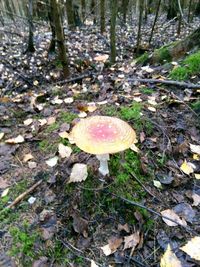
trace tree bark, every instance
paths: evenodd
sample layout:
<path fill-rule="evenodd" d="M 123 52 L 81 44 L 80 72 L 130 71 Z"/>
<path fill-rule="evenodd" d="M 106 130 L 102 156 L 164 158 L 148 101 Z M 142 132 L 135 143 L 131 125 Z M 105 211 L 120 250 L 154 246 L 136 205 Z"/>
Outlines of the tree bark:
<path fill-rule="evenodd" d="M 56 34 L 54 22 L 53 15 L 53 8 L 51 4 L 50 9 L 48 13 L 48 16 L 51 29 L 52 35 L 51 40 L 48 51 L 49 54 L 54 53 L 55 53 L 56 38 Z"/>
<path fill-rule="evenodd" d="M 119 1 L 115 0 L 111 0 L 111 17 L 110 34 L 110 39 L 111 55 L 111 64 L 114 64 L 116 59 L 116 25 L 117 9 L 117 2 Z"/>
<path fill-rule="evenodd" d="M 127 14 L 129 2 L 129 0 L 122 0 L 122 6 L 123 20 L 124 24 L 126 24 L 127 18 Z"/>
<path fill-rule="evenodd" d="M 200 14 L 200 0 L 199 0 L 195 9 L 195 15 L 199 16 Z"/>
<path fill-rule="evenodd" d="M 70 74 L 69 69 L 67 56 L 66 54 L 67 50 L 65 44 L 63 28 L 61 23 L 61 19 L 59 7 L 57 0 L 51 0 L 51 5 L 53 8 L 53 16 L 55 28 L 56 35 L 57 39 L 57 43 L 59 52 L 59 57 L 63 68 L 63 72 L 64 78 L 67 78 L 69 75 Z"/>
<path fill-rule="evenodd" d="M 141 30 L 142 22 L 143 12 L 144 4 L 144 0 L 140 0 L 139 7 L 139 15 L 138 28 L 137 39 L 136 50 L 136 54 L 140 54 L 139 53 L 141 38 Z"/>
<path fill-rule="evenodd" d="M 102 35 L 105 31 L 105 0 L 100 0 L 100 13 L 101 17 L 100 22 L 100 29 Z"/>
<path fill-rule="evenodd" d="M 170 61 L 174 59 L 177 59 L 181 57 L 187 53 L 189 51 L 196 47 L 199 48 L 200 48 L 200 27 L 199 27 L 188 36 L 184 39 L 180 41 L 161 47 L 161 48 L 154 51 L 151 57 L 146 60 L 147 63 L 148 61 L 153 64 L 156 63 L 161 63 L 165 61 Z"/>
<path fill-rule="evenodd" d="M 157 20 L 159 12 L 161 1 L 162 0 L 158 0 L 157 8 L 156 9 L 156 13 L 152 28 L 151 33 L 149 40 L 149 44 L 150 44 L 152 39 L 154 30 Z"/>
<path fill-rule="evenodd" d="M 177 0 L 169 0 L 168 10 L 167 15 L 167 19 L 170 20 L 174 18 L 175 17 L 177 17 L 178 9 L 178 4 Z"/>
<path fill-rule="evenodd" d="M 84 23 L 85 18 L 86 4 L 85 0 L 81 0 L 81 10 L 82 22 Z"/>
<path fill-rule="evenodd" d="M 31 0 L 29 0 L 28 7 L 28 16 L 29 28 L 29 32 L 28 45 L 26 53 L 27 52 L 31 52 L 31 53 L 35 52 L 33 37 L 33 1 Z"/>
<path fill-rule="evenodd" d="M 73 4 L 72 0 L 67 0 L 66 3 L 67 18 L 68 22 L 69 29 L 72 30 L 75 28 L 75 20 L 74 15 Z"/>
<path fill-rule="evenodd" d="M 91 3 L 90 7 L 91 13 L 93 17 L 93 23 L 95 26 L 96 22 L 96 0 L 91 0 Z"/>

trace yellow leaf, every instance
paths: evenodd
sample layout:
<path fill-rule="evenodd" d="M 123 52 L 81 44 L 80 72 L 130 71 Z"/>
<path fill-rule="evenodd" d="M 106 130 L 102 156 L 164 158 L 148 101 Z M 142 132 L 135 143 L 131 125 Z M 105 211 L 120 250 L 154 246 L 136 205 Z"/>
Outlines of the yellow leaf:
<path fill-rule="evenodd" d="M 194 174 L 196 179 L 200 180 L 200 174 L 195 174 L 197 173 Z"/>
<path fill-rule="evenodd" d="M 33 159 L 33 156 L 29 153 L 27 154 L 25 154 L 23 160 L 23 162 L 27 162 L 32 159 Z"/>
<path fill-rule="evenodd" d="M 3 133 L 0 133 L 0 140 L 4 137 L 5 133 L 1 132 Z"/>
<path fill-rule="evenodd" d="M 200 155 L 200 145 L 196 145 L 190 144 L 190 150 L 194 153 Z"/>
<path fill-rule="evenodd" d="M 193 159 L 196 160 L 200 160 L 200 156 L 197 154 L 193 154 Z"/>
<path fill-rule="evenodd" d="M 160 267 L 182 267 L 182 265 L 178 258 L 176 256 L 172 251 L 170 246 L 168 243 L 167 249 L 161 259 L 160 263 Z"/>
<path fill-rule="evenodd" d="M 180 168 L 184 173 L 188 175 L 194 172 L 194 168 L 193 170 L 192 165 L 185 160 L 181 166 Z"/>
<path fill-rule="evenodd" d="M 200 237 L 198 236 L 196 236 L 190 240 L 186 245 L 180 248 L 180 249 L 186 253 L 192 258 L 196 260 L 200 261 Z"/>

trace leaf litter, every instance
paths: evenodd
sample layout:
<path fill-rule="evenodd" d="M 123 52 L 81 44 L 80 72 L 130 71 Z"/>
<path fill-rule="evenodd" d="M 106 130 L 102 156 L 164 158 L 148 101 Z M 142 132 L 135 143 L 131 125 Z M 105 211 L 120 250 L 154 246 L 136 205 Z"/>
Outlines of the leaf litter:
<path fill-rule="evenodd" d="M 37 228 L 43 240 L 48 241 L 45 245 L 41 242 L 35 244 L 36 248 L 44 246 L 44 252 L 61 237 L 73 249 L 67 255 L 71 260 L 81 240 L 86 242 L 89 250 L 85 251 L 82 244 L 83 255 L 92 260 L 79 266 L 97 266 L 99 262 L 104 262 L 107 266 L 120 263 L 125 264 L 130 261 L 132 265 L 138 260 L 150 266 L 155 261 L 163 267 L 179 267 L 181 262 L 185 260 L 184 256 L 177 257 L 170 246 L 160 249 L 156 243 L 157 252 L 153 257 L 153 240 L 159 231 L 165 231 L 165 238 L 185 253 L 195 260 L 199 261 L 199 236 L 192 238 L 190 234 L 178 225 L 189 226 L 199 234 L 198 218 L 200 201 L 198 190 L 200 177 L 199 158 L 199 125 L 190 110 L 177 97 L 181 96 L 189 104 L 193 102 L 193 97 L 197 97 L 199 92 L 192 92 L 171 88 L 165 89 L 158 85 L 142 85 L 129 83 L 128 78 L 134 74 L 144 78 L 165 77 L 166 70 L 161 68 L 157 71 L 154 66 L 137 66 L 125 60 L 120 60 L 112 67 L 106 67 L 104 63 L 108 60 L 105 43 L 102 38 L 92 32 L 85 34 L 84 29 L 70 34 L 71 49 L 69 51 L 73 65 L 77 57 L 89 57 L 89 62 L 85 61 L 84 67 L 76 65 L 75 74 L 80 76 L 80 71 L 91 70 L 90 62 L 94 62 L 96 70 L 101 71 L 93 78 L 85 78 L 80 82 L 63 86 L 48 86 L 52 83 L 59 81 L 60 72 L 49 65 L 42 46 L 36 55 L 42 67 L 36 78 L 31 66 L 26 73 L 35 87 L 31 88 L 24 79 L 19 79 L 20 86 L 16 96 L 13 90 L 15 83 L 9 85 L 9 94 L 1 99 L 0 114 L 1 123 L 0 130 L 0 194 L 9 187 L 3 199 L 11 201 L 40 179 L 44 182 L 33 192 L 34 202 L 25 211 L 22 206 L 28 202 L 26 198 L 22 200 L 21 205 L 14 206 L 14 212 L 20 216 L 15 221 L 23 229 L 22 221 L 26 220 Z M 162 220 L 150 213 L 134 216 L 135 207 L 119 201 L 106 191 L 116 180 L 117 173 L 113 172 L 111 176 L 102 181 L 97 173 L 98 165 L 95 157 L 76 150 L 76 146 L 70 138 L 70 130 L 77 119 L 93 115 L 103 115 L 120 116 L 120 110 L 136 102 L 142 104 L 142 122 L 139 126 L 134 116 L 123 119 L 130 122 L 133 128 L 137 126 L 138 145 L 131 148 L 138 155 L 141 166 L 140 171 L 144 176 L 141 189 L 136 182 L 130 194 L 129 179 L 126 183 L 128 190 L 124 196 L 133 199 L 137 199 L 150 208 L 178 222 L 179 224 L 166 219 Z M 9 232 L 9 228 L 14 225 L 13 220 L 6 225 L 1 221 L 0 226 L 2 238 L 0 247 L 2 251 L 9 250 L 12 246 L 1 231 Z M 13 59 L 13 65 L 20 64 L 21 70 L 25 70 L 29 59 L 24 54 L 21 58 Z M 14 74 L 5 62 L 7 74 L 3 80 L 5 89 Z M 50 263 L 50 256 L 41 256 L 32 265 Z M 133 32 L 132 30 L 120 41 L 129 43 Z M 120 192 L 121 184 L 115 184 L 113 193 Z M 161 201 L 158 206 L 157 200 L 148 195 L 149 190 Z M 94 53 L 94 48 L 101 49 L 103 53 Z M 22 43 L 14 47 L 20 52 Z M 13 48 L 9 47 L 7 53 L 13 54 Z M 0 203 L 0 208 L 5 207 L 7 203 Z M 126 153 L 119 165 L 127 158 Z M 42 37 L 42 43 L 46 44 L 46 39 Z M 142 189 L 144 196 L 138 196 Z M 150 216 L 153 220 L 154 228 L 151 224 Z M 55 96 L 57 90 L 63 91 Z M 136 166 L 132 166 L 132 171 L 136 170 Z M 183 247 L 182 239 L 186 241 Z M 107 107 L 114 108 L 106 111 Z M 191 191 L 190 198 L 187 191 Z M 165 38 L 163 34 L 159 39 Z M 143 242 L 143 232 L 145 237 Z"/>

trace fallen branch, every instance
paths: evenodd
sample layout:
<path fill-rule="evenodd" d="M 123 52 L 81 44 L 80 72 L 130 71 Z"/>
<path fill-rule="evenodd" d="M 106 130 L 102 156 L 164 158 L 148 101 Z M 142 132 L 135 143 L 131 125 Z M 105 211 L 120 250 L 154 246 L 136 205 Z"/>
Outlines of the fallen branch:
<path fill-rule="evenodd" d="M 158 212 L 153 210 L 154 209 L 149 208 L 142 204 L 134 201 L 132 201 L 123 197 L 122 197 L 110 192 L 107 192 L 111 195 L 122 200 L 123 201 L 133 205 L 139 207 L 148 211 L 151 213 L 152 213 L 160 217 L 168 220 L 175 223 L 180 226 L 187 230 L 187 231 L 196 235 L 197 234 L 194 230 L 187 226 L 183 225 L 175 220 L 172 219 Z"/>
<path fill-rule="evenodd" d="M 68 79 L 64 80 L 54 83 L 56 85 L 62 85 L 68 83 L 80 81 L 84 79 L 85 78 L 92 77 L 93 75 L 90 71 L 89 73 L 83 74 L 83 75 Z"/>
<path fill-rule="evenodd" d="M 37 182 L 27 190 L 21 194 L 12 202 L 0 212 L 1 213 L 2 213 L 7 210 L 12 208 L 22 200 L 29 194 L 33 191 L 41 184 L 43 180 L 40 180 Z"/>
<path fill-rule="evenodd" d="M 168 80 L 154 79 L 150 79 L 134 78 L 129 78 L 128 81 L 131 82 L 149 83 L 158 83 L 170 85 L 174 85 L 175 86 L 188 88 L 193 89 L 200 89 L 200 84 L 196 84 L 183 82 L 180 82 L 172 80 Z"/>

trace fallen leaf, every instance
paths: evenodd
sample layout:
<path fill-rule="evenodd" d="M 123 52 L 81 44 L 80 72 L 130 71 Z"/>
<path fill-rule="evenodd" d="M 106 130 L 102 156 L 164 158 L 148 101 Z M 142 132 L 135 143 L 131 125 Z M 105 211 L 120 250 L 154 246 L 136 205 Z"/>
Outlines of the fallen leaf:
<path fill-rule="evenodd" d="M 17 144 L 25 142 L 24 141 L 24 137 L 21 135 L 16 136 L 18 137 L 7 139 L 5 142 L 9 144 Z"/>
<path fill-rule="evenodd" d="M 170 246 L 168 243 L 167 249 L 161 259 L 160 263 L 160 267 L 182 267 L 182 265 L 180 261 L 177 257 L 172 251 Z"/>
<path fill-rule="evenodd" d="M 190 163 L 185 160 L 184 161 L 180 168 L 184 173 L 188 175 L 194 172 L 194 168 L 193 167 L 194 165 Z"/>
<path fill-rule="evenodd" d="M 195 178 L 199 180 L 200 178 L 200 174 L 195 174 L 197 173 L 194 174 Z"/>
<path fill-rule="evenodd" d="M 130 232 L 130 229 L 127 223 L 123 225 L 122 224 L 118 224 L 118 231 L 124 231 L 128 233 Z"/>
<path fill-rule="evenodd" d="M 9 188 L 7 188 L 2 192 L 1 197 L 3 197 L 7 196 L 8 192 L 9 192 Z"/>
<path fill-rule="evenodd" d="M 194 153 L 200 155 L 200 145 L 196 145 L 190 144 L 190 150 Z"/>
<path fill-rule="evenodd" d="M 32 124 L 33 120 L 34 119 L 30 118 L 25 120 L 23 121 L 25 122 L 23 122 L 25 126 L 28 126 Z"/>
<path fill-rule="evenodd" d="M 92 259 L 91 261 L 91 266 L 89 267 L 98 267 L 98 266 Z"/>
<path fill-rule="evenodd" d="M 193 202 L 192 206 L 198 206 L 200 203 L 200 195 L 195 193 L 192 194 Z"/>
<path fill-rule="evenodd" d="M 83 111 L 79 113 L 78 116 L 79 118 L 83 118 L 87 117 L 87 113 Z"/>
<path fill-rule="evenodd" d="M 127 236 L 124 237 L 124 248 L 123 250 L 130 248 L 132 248 L 133 251 L 138 244 L 139 244 L 140 240 L 140 238 L 139 231 L 135 232 L 134 234 Z"/>
<path fill-rule="evenodd" d="M 50 125 L 56 122 L 56 118 L 54 117 L 49 117 L 47 120 L 47 125 Z"/>
<path fill-rule="evenodd" d="M 135 144 L 132 144 L 130 147 L 130 149 L 137 153 L 139 153 L 139 149 L 137 148 Z"/>
<path fill-rule="evenodd" d="M 154 107 L 149 106 L 148 109 L 148 110 L 152 112 L 156 112 L 156 108 Z"/>
<path fill-rule="evenodd" d="M 87 165 L 85 164 L 79 163 L 75 163 L 77 164 L 74 164 L 70 175 L 70 179 L 69 179 L 68 183 L 75 182 L 80 182 L 86 180 L 86 179 L 88 175 L 87 169 Z"/>
<path fill-rule="evenodd" d="M 162 185 L 160 181 L 156 180 L 153 180 L 153 183 L 156 188 L 162 189 Z"/>
<path fill-rule="evenodd" d="M 80 216 L 80 215 L 75 212 L 72 214 L 73 220 L 73 227 L 75 232 L 81 234 L 83 234 L 84 237 L 87 237 L 88 233 L 87 235 L 88 225 L 88 221 L 81 217 Z"/>
<path fill-rule="evenodd" d="M 200 261 L 200 237 L 198 236 L 193 237 L 185 246 L 184 246 L 180 248 L 180 249 L 186 253 L 192 258 L 196 260 Z"/>
<path fill-rule="evenodd" d="M 69 104 L 74 102 L 74 99 L 71 97 L 67 97 L 69 98 L 65 98 L 64 101 L 66 104 Z"/>
<path fill-rule="evenodd" d="M 95 57 L 94 60 L 100 62 L 106 62 L 106 61 L 109 57 L 109 55 L 103 54 L 105 55 L 100 55 Z"/>
<path fill-rule="evenodd" d="M 88 105 L 87 110 L 89 112 L 93 112 L 98 108 L 94 105 Z"/>
<path fill-rule="evenodd" d="M 28 167 L 31 169 L 33 169 L 37 167 L 37 163 L 33 161 L 28 161 Z"/>
<path fill-rule="evenodd" d="M 30 153 L 26 154 L 25 154 L 23 159 L 23 163 L 24 161 L 25 163 L 30 160 L 34 158 Z"/>
<path fill-rule="evenodd" d="M 58 145 L 58 151 L 61 158 L 69 158 L 72 152 L 72 149 L 70 147 L 66 146 L 61 143 Z"/>
<path fill-rule="evenodd" d="M 181 220 L 179 216 L 172 210 L 170 209 L 168 209 L 161 212 L 162 215 L 167 217 L 175 221 L 173 222 L 165 218 L 162 218 L 165 223 L 169 226 L 175 226 L 179 225 L 177 224 L 178 223 L 184 226 L 188 225 L 187 224 L 185 220 L 183 219 Z M 178 222 L 176 223 L 175 222 L 176 222 Z"/>
<path fill-rule="evenodd" d="M 0 179 L 0 189 L 3 189 L 8 187 L 10 185 L 5 181 L 7 180 L 4 180 L 1 176 Z"/>
<path fill-rule="evenodd" d="M 47 120 L 45 119 L 40 119 L 38 120 L 40 124 L 40 126 L 43 126 L 47 124 Z"/>
<path fill-rule="evenodd" d="M 5 133 L 0 133 L 0 140 L 4 137 Z"/>
<path fill-rule="evenodd" d="M 45 161 L 48 166 L 52 167 L 56 166 L 56 165 L 58 161 L 58 157 L 56 156 L 54 157 L 49 159 Z"/>
<path fill-rule="evenodd" d="M 59 135 L 61 138 L 68 139 L 69 137 L 69 133 L 65 132 L 60 132 Z"/>
<path fill-rule="evenodd" d="M 101 248 L 106 256 L 108 256 L 114 253 L 117 249 L 122 244 L 123 240 L 124 239 L 116 237 L 112 237 L 108 240 L 108 244 L 102 247 Z"/>

